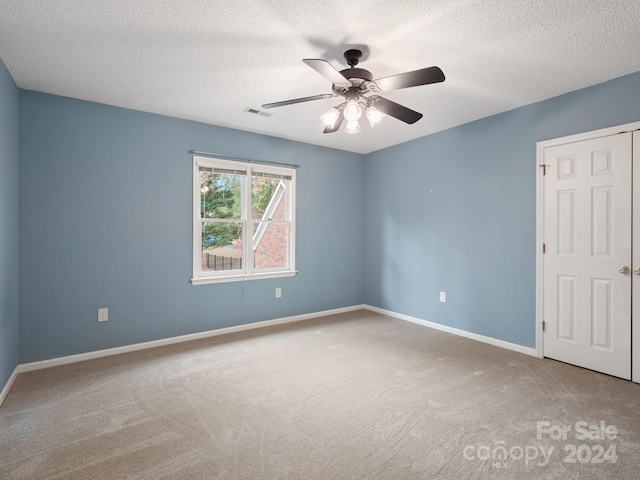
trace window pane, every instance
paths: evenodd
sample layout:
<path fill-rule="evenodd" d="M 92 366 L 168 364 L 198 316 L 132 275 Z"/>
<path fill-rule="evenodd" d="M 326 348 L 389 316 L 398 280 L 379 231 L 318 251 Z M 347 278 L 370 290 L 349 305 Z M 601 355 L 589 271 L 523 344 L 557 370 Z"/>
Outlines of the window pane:
<path fill-rule="evenodd" d="M 241 176 L 235 174 L 204 172 L 200 172 L 200 183 L 201 187 L 200 200 L 201 218 L 226 218 L 241 219 Z"/>
<path fill-rule="evenodd" d="M 242 270 L 242 225 L 234 222 L 207 222 L 202 224 L 202 271 Z"/>
<path fill-rule="evenodd" d="M 254 268 L 275 268 L 280 267 L 284 268 L 288 266 L 287 262 L 288 256 L 287 246 L 288 226 L 287 222 L 254 222 L 253 228 L 254 234 L 253 238 L 254 260 Z"/>
<path fill-rule="evenodd" d="M 288 181 L 278 179 L 259 176 L 252 176 L 252 195 L 251 199 L 252 209 L 252 219 L 282 220 L 286 220 L 286 195 L 284 195 Z"/>

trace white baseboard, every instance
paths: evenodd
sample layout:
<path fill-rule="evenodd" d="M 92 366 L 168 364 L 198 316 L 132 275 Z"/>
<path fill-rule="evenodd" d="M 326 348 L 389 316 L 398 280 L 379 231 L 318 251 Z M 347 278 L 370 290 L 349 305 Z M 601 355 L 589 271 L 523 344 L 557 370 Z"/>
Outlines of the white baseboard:
<path fill-rule="evenodd" d="M 361 304 L 353 306 L 305 314 L 258 322 L 223 328 L 152 341 L 128 345 L 79 354 L 72 355 L 18 365 L 16 369 L 19 373 L 26 372 L 94 359 L 131 352 L 211 337 L 287 323 L 302 321 L 315 318 L 360 310 L 364 308 Z"/>
<path fill-rule="evenodd" d="M 0 407 L 1 407 L 5 400 L 17 377 L 19 373 L 19 366 L 17 366 L 9 378 L 4 387 L 0 393 Z"/>
<path fill-rule="evenodd" d="M 135 344 L 45 360 L 18 365 L 10 377 L 0 394 L 0 406 L 1 406 L 9 392 L 19 373 L 28 372 L 68 364 L 115 355 L 184 342 L 282 324 L 307 320 L 325 316 L 351 312 L 364 309 L 456 335 L 532 356 L 538 356 L 536 349 L 531 348 L 431 322 L 414 317 L 363 304 L 359 305 L 287 317 L 224 328 Z"/>
<path fill-rule="evenodd" d="M 516 344 L 455 328 L 428 321 L 414 317 L 375 307 L 368 305 L 363 305 L 363 308 L 368 310 L 427 327 L 456 335 L 510 350 L 524 354 L 537 357 L 539 356 L 536 349 Z"/>

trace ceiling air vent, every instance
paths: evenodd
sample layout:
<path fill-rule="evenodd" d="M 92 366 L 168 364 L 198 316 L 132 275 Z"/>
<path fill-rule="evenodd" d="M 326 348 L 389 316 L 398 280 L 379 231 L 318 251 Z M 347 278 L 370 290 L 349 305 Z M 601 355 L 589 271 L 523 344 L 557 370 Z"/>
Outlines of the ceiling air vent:
<path fill-rule="evenodd" d="M 268 117 L 272 114 L 262 111 L 249 107 L 248 107 L 243 110 L 243 111 L 247 113 L 259 116 Z"/>

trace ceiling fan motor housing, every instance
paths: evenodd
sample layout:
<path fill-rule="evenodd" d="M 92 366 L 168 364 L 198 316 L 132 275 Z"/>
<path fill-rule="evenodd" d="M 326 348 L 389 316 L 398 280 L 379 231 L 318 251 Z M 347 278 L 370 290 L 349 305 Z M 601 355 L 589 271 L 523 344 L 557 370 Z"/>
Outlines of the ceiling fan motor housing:
<path fill-rule="evenodd" d="M 344 57 L 350 68 L 339 71 L 345 78 L 351 81 L 352 79 L 356 80 L 373 81 L 373 75 L 367 69 L 355 68 L 362 56 L 362 52 L 357 49 L 351 49 L 344 52 Z M 362 82 L 350 82 L 355 85 Z"/>
<path fill-rule="evenodd" d="M 344 77 L 350 80 L 352 79 L 369 81 L 373 81 L 373 75 L 368 70 L 360 68 L 350 68 L 339 71 Z"/>

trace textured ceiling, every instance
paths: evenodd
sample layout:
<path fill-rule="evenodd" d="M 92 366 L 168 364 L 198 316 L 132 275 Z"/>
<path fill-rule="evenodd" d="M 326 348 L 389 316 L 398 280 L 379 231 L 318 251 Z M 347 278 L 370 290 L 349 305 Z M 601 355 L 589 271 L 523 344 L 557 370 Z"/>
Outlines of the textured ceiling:
<path fill-rule="evenodd" d="M 361 153 L 366 153 L 640 70 L 640 2 L 636 0 L 374 0 L 362 1 L 210 0 L 86 0 L 0 0 L 0 55 L 19 87 L 260 133 Z M 269 117 L 243 112 L 248 107 L 260 110 L 264 103 L 331 92 L 331 83 L 301 61 L 305 58 L 324 58 L 339 69 L 346 68 L 342 54 L 348 47 L 359 47 L 366 53 L 359 66 L 371 70 L 375 79 L 437 64 L 448 78 L 442 83 L 389 92 L 382 96 L 425 114 L 412 126 L 388 117 L 373 131 L 365 120 L 360 134 L 323 134 L 319 117 L 341 99 L 322 100 L 267 110 Z"/>

